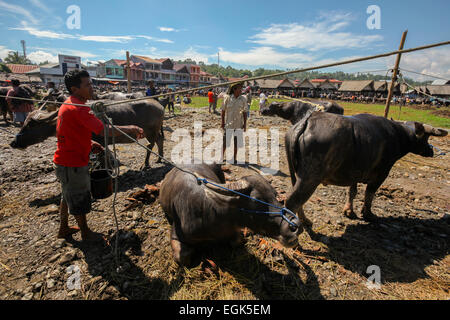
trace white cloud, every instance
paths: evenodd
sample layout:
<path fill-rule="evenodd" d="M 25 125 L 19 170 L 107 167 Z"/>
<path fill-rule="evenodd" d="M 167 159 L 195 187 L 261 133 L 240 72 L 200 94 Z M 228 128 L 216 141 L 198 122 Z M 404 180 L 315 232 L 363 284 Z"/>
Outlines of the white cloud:
<path fill-rule="evenodd" d="M 9 49 L 3 46 L 0 46 L 0 59 L 4 60 L 7 56 L 10 51 L 15 51 L 10 49 Z"/>
<path fill-rule="evenodd" d="M 138 38 L 142 38 L 152 41 L 167 43 L 175 43 L 171 40 L 167 39 L 155 38 L 150 36 L 142 35 L 136 35 L 138 36 L 134 36 Z"/>
<path fill-rule="evenodd" d="M 83 41 L 88 41 L 104 43 L 124 43 L 141 38 L 153 41 L 167 43 L 173 43 L 173 41 L 168 39 L 155 38 L 150 36 L 142 35 L 129 35 L 115 36 L 93 35 L 74 35 L 46 30 L 40 30 L 34 27 L 30 27 L 26 21 L 21 21 L 22 27 L 9 28 L 9 30 L 16 30 L 25 31 L 34 36 L 40 38 L 57 39 L 61 40 L 68 39 L 73 39 Z"/>
<path fill-rule="evenodd" d="M 158 29 L 163 32 L 175 32 L 176 30 L 174 28 L 168 27 L 159 27 Z"/>
<path fill-rule="evenodd" d="M 0 9 L 1 9 L 14 14 L 18 14 L 24 17 L 34 24 L 35 24 L 39 21 L 31 14 L 31 12 L 25 9 L 20 6 L 11 4 L 0 0 Z"/>
<path fill-rule="evenodd" d="M 80 35 L 79 37 L 78 35 L 78 40 L 86 41 L 103 42 L 107 42 L 124 43 L 126 42 L 135 39 L 131 36 L 86 36 Z"/>
<path fill-rule="evenodd" d="M 93 58 L 99 56 L 90 52 L 64 48 L 52 48 L 34 47 L 30 47 L 30 49 L 40 51 L 49 52 L 53 54 L 53 55 L 62 54 L 70 55 L 74 56 L 78 56 L 82 58 Z"/>
<path fill-rule="evenodd" d="M 268 46 L 278 46 L 289 49 L 292 48 L 304 49 L 310 51 L 316 51 L 324 49 L 330 50 L 337 49 L 362 48 L 370 44 L 383 40 L 383 37 L 379 35 L 359 35 L 348 32 L 343 32 L 353 18 L 350 14 L 328 13 L 319 15 L 319 21 L 307 24 L 292 23 L 288 24 L 272 24 L 258 33 L 250 37 L 250 42 Z"/>
<path fill-rule="evenodd" d="M 404 69 L 420 73 L 441 77 L 446 79 L 450 79 L 450 48 L 446 47 L 425 50 L 404 54 L 401 56 L 400 69 L 404 68 Z M 418 75 L 404 71 L 403 75 L 421 81 L 430 80 L 434 80 L 433 78 L 425 76 Z"/>
<path fill-rule="evenodd" d="M 158 29 L 162 32 L 178 32 L 183 30 L 173 28 L 171 27 L 158 27 Z"/>
<path fill-rule="evenodd" d="M 167 52 L 165 53 L 161 52 L 161 56 L 165 57 L 169 57 L 173 60 L 177 61 L 178 60 L 184 60 L 188 58 L 189 58 L 197 62 L 204 62 L 205 64 L 209 63 L 208 61 L 210 56 L 211 55 L 198 52 L 195 48 L 191 47 L 181 53 L 171 53 Z"/>
<path fill-rule="evenodd" d="M 47 52 L 42 51 L 38 50 L 40 51 L 35 51 L 28 54 L 27 57 L 30 61 L 36 64 L 40 64 L 41 63 L 47 61 L 50 63 L 57 63 L 58 61 L 58 57 Z"/>
<path fill-rule="evenodd" d="M 311 63 L 313 59 L 312 55 L 285 53 L 275 51 L 272 47 L 259 47 L 257 48 L 253 48 L 245 52 L 235 52 L 227 51 L 219 47 L 220 60 L 223 61 L 251 66 L 274 66 L 288 68 L 296 68 L 300 65 L 306 62 Z"/>
<path fill-rule="evenodd" d="M 25 31 L 29 33 L 29 34 L 39 38 L 60 39 L 72 39 L 75 37 L 72 35 L 63 33 L 59 33 L 51 31 L 43 30 L 39 30 L 36 28 L 28 26 L 28 24 L 25 20 L 21 22 L 22 26 L 23 27 L 9 28 L 9 30 L 16 30 Z"/>
<path fill-rule="evenodd" d="M 32 3 L 35 6 L 48 13 L 52 12 L 51 11 L 48 7 L 39 0 L 29 0 L 31 4 Z"/>

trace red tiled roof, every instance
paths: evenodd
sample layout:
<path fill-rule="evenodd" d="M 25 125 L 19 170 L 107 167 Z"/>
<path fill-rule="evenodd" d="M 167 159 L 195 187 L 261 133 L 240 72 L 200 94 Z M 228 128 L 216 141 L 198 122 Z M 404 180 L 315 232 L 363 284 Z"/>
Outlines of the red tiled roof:
<path fill-rule="evenodd" d="M 34 65 L 30 65 L 12 64 L 7 64 L 8 68 L 10 69 L 12 73 L 21 74 L 25 74 L 25 73 L 38 68 L 40 66 Z"/>
<path fill-rule="evenodd" d="M 327 80 L 332 83 L 341 83 L 342 81 L 334 79 L 312 79 L 309 81 L 318 83 L 327 81 Z"/>

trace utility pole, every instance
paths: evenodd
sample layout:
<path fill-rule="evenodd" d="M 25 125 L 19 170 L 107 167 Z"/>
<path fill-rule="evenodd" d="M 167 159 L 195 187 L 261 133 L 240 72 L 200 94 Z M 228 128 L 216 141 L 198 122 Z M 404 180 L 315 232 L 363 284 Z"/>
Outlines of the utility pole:
<path fill-rule="evenodd" d="M 21 40 L 21 42 L 23 50 L 23 55 L 26 60 L 26 47 L 25 40 Z"/>
<path fill-rule="evenodd" d="M 398 53 L 392 77 L 390 86 L 386 103 L 384 117 L 387 118 L 388 116 L 390 104 L 391 99 L 392 99 L 394 87 L 397 80 L 398 70 L 400 62 L 401 57 L 401 53 Z M 406 38 L 408 30 L 407 30 L 403 32 L 399 48 L 399 50 L 403 50 L 404 45 Z"/>
<path fill-rule="evenodd" d="M 127 92 L 130 93 L 131 93 L 131 79 L 130 64 L 130 60 L 129 53 L 130 52 L 126 51 L 126 56 L 127 64 L 126 62 L 127 74 Z"/>

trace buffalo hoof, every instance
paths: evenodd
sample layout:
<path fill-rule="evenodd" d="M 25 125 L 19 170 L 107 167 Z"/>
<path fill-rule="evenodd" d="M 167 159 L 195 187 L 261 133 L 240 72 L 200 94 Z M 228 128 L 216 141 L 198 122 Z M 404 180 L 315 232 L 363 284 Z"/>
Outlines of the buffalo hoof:
<path fill-rule="evenodd" d="M 364 220 L 364 221 L 369 222 L 374 222 L 378 220 L 378 217 L 375 215 L 370 211 L 362 211 L 362 216 Z"/>
<path fill-rule="evenodd" d="M 350 219 L 356 219 L 358 218 L 354 211 L 349 209 L 347 210 L 345 210 L 343 211 L 344 215 L 345 216 Z"/>

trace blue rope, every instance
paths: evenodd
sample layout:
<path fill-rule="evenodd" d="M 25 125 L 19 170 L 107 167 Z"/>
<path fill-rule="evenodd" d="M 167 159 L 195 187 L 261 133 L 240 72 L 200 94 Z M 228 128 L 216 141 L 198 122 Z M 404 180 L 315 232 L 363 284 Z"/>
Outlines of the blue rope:
<path fill-rule="evenodd" d="M 260 203 L 280 210 L 279 212 L 262 211 L 252 210 L 251 210 L 240 208 L 241 211 L 249 212 L 249 213 L 272 214 L 279 215 L 287 222 L 291 225 L 297 228 L 299 228 L 299 226 L 291 221 L 286 217 L 286 213 L 288 213 L 296 217 L 296 216 L 291 210 L 274 205 L 249 196 L 234 190 L 224 187 L 208 181 L 206 178 L 197 178 L 198 182 L 203 182 L 205 185 L 209 183 L 210 184 L 220 188 L 234 193 Z"/>
<path fill-rule="evenodd" d="M 439 153 L 437 156 L 446 155 L 446 153 L 441 150 L 437 147 L 436 147 L 431 144 L 429 144 L 429 146 L 437 150 Z"/>

